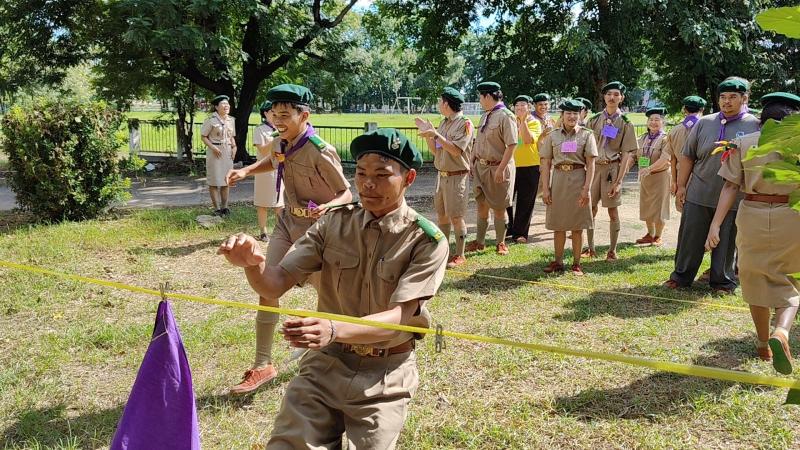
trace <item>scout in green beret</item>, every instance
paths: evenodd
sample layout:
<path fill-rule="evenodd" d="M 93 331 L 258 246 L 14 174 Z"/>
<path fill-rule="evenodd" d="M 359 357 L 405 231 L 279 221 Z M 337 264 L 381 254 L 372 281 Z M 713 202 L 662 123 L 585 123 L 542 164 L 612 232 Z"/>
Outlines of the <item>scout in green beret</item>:
<path fill-rule="evenodd" d="M 243 268 L 252 287 L 261 298 L 278 298 L 294 286 L 314 277 L 320 280 L 317 310 L 326 313 L 357 317 L 390 325 L 430 328 L 432 319 L 425 302 L 435 295 L 444 277 L 448 248 L 438 227 L 407 205 L 404 196 L 423 161 L 420 153 L 403 134 L 393 129 L 380 129 L 353 139 L 350 150 L 356 160 L 355 185 L 361 200 L 361 207 L 349 205 L 334 209 L 308 229 L 277 264 L 271 267 L 256 240 L 244 234 L 230 236 L 218 250 L 232 264 Z M 283 322 L 280 332 L 292 347 L 308 350 L 300 360 L 296 376 L 287 384 L 267 448 L 330 448 L 343 441 L 344 433 L 351 447 L 361 449 L 393 449 L 419 382 L 414 347 L 417 336 L 409 332 L 389 330 L 319 318 L 290 318 Z M 357 417 L 369 420 L 350 420 Z"/>
<path fill-rule="evenodd" d="M 705 252 L 704 246 L 700 244 L 706 237 L 725 181 L 718 175 L 721 165 L 721 156 L 712 152 L 719 146 L 759 130 L 759 120 L 748 112 L 749 82 L 739 77 L 728 77 L 718 85 L 718 103 L 721 111 L 701 117 L 693 127 L 680 154 L 676 200 L 683 207 L 675 259 L 675 267 L 664 286 L 674 289 L 691 287 L 694 282 Z M 735 272 L 736 248 L 736 232 L 735 218 L 738 205 L 733 205 L 720 230 L 721 242 L 712 252 L 708 281 L 710 287 L 716 294 L 727 295 L 734 292 L 738 284 Z"/>
<path fill-rule="evenodd" d="M 534 105 L 533 117 L 540 122 L 542 130 L 541 138 L 553 130 L 556 126 L 555 120 L 550 117 L 549 112 L 551 105 L 551 96 L 546 93 L 540 93 L 533 96 L 532 101 Z"/>
<path fill-rule="evenodd" d="M 664 226 L 670 217 L 670 185 L 671 177 L 669 172 L 671 155 L 669 146 L 666 145 L 666 135 L 664 131 L 666 115 L 666 108 L 649 108 L 645 113 L 647 117 L 647 132 L 639 137 L 638 165 L 639 187 L 640 192 L 639 199 L 640 220 L 645 222 L 647 232 L 643 237 L 636 240 L 636 244 L 661 246 Z"/>
<path fill-rule="evenodd" d="M 226 216 L 231 213 L 228 208 L 229 188 L 226 178 L 228 171 L 232 169 L 237 147 L 235 140 L 236 133 L 235 128 L 235 119 L 229 115 L 230 111 L 229 97 L 225 95 L 218 95 L 211 100 L 215 112 L 203 122 L 200 132 L 202 141 L 207 146 L 206 159 L 206 179 L 215 215 L 220 216 Z"/>
<path fill-rule="evenodd" d="M 589 99 L 582 97 L 578 97 L 573 100 L 581 102 L 584 106 L 584 108 L 581 112 L 581 116 L 579 122 L 579 126 L 585 126 L 587 121 L 587 117 L 592 113 L 593 104 Z"/>
<path fill-rule="evenodd" d="M 434 197 L 434 207 L 437 213 L 438 225 L 448 243 L 451 227 L 455 233 L 455 251 L 449 258 L 447 268 L 453 268 L 466 263 L 465 252 L 467 226 L 464 218 L 469 198 L 469 180 L 470 158 L 474 136 L 474 128 L 472 122 L 462 113 L 463 95 L 457 90 L 448 86 L 442 91 L 437 107 L 444 118 L 436 129 L 430 121 L 417 118 L 415 120 L 420 136 L 425 139 L 427 147 L 434 157 L 434 165 L 438 172 L 436 189 Z"/>
<path fill-rule="evenodd" d="M 555 259 L 543 270 L 547 273 L 559 273 L 565 270 L 563 260 L 567 231 L 572 231 L 573 262 L 571 270 L 574 275 L 583 275 L 581 263 L 582 234 L 584 229 L 593 229 L 593 223 L 590 200 L 590 189 L 595 168 L 594 163 L 598 153 L 595 137 L 591 130 L 578 125 L 580 113 L 585 107 L 580 101 L 567 99 L 559 107 L 562 112 L 562 122 L 561 126 L 543 138 L 538 145 L 542 162 L 542 180 L 543 200 L 546 205 L 545 227 L 554 232 Z"/>
<path fill-rule="evenodd" d="M 473 188 L 477 205 L 477 227 L 476 240 L 466 246 L 465 251 L 469 252 L 483 250 L 485 246 L 485 237 L 488 226 L 489 210 L 493 210 L 496 238 L 496 252 L 500 255 L 507 255 L 509 251 L 504 241 L 506 234 L 506 208 L 511 205 L 515 175 L 513 156 L 518 140 L 517 126 L 514 115 L 502 102 L 503 95 L 499 85 L 493 82 L 483 82 L 478 85 L 480 105 L 484 111 L 479 124 L 472 157 Z"/>
<path fill-rule="evenodd" d="M 800 241 L 797 237 L 797 231 L 800 227 L 800 214 L 788 205 L 789 197 L 800 188 L 800 183 L 787 184 L 764 178 L 763 166 L 770 163 L 780 163 L 784 157 L 778 151 L 757 156 L 750 154 L 758 145 L 762 132 L 776 123 L 768 123 L 762 129 L 734 140 L 720 156 L 722 163 L 717 175 L 725 180 L 706 239 L 706 250 L 714 250 L 722 245 L 724 222 L 729 216 L 731 207 L 738 204 L 736 244 L 738 259 L 738 276 L 742 287 L 741 294 L 744 301 L 748 303 L 756 333 L 756 351 L 761 360 L 771 361 L 775 370 L 787 375 L 792 373 L 791 353 L 789 345 L 789 337 L 800 303 L 800 282 L 790 275 L 800 272 Z M 764 107 L 761 117 L 762 124 L 770 120 L 781 121 L 791 115 L 800 113 L 800 97 L 786 92 L 775 92 L 762 97 L 761 102 Z M 740 201 L 742 192 L 745 198 Z M 771 323 L 774 327 L 770 334 Z"/>
<path fill-rule="evenodd" d="M 622 184 L 638 150 L 638 146 L 634 126 L 620 108 L 625 99 L 626 86 L 618 81 L 612 81 L 601 88 L 605 105 L 604 109 L 587 120 L 587 126 L 593 130 L 599 149 L 599 156 L 596 162 L 597 168 L 593 181 L 591 194 L 593 214 L 595 218 L 600 205 L 608 210 L 610 243 L 606 258 L 607 262 L 617 260 L 616 252 L 621 225 L 618 209 L 622 204 Z M 594 234 L 593 230 L 587 230 L 588 247 L 583 254 L 588 257 L 596 257 Z"/>
<path fill-rule="evenodd" d="M 284 187 L 281 185 L 281 190 L 276 192 L 274 188 L 277 182 L 276 171 L 269 171 L 254 175 L 254 187 L 253 202 L 257 212 L 257 216 L 260 232 L 260 241 L 269 242 L 267 225 L 269 212 L 272 211 L 275 216 L 275 224 L 279 220 L 284 203 L 283 198 Z M 253 145 L 256 149 L 256 156 L 258 161 L 272 156 L 272 142 L 278 135 L 272 119 L 272 102 L 265 100 L 259 107 L 262 123 L 253 131 Z"/>
<path fill-rule="evenodd" d="M 691 129 L 699 120 L 702 116 L 707 103 L 703 98 L 694 95 L 683 98 L 682 103 L 682 113 L 684 117 L 679 125 L 673 127 L 668 133 L 664 144 L 666 147 L 671 159 L 670 164 L 670 172 L 671 176 L 670 189 L 671 194 L 675 196 L 677 192 L 679 167 L 679 157 Z M 676 196 L 675 205 L 678 212 L 682 211 L 682 205 L 678 202 Z"/>
<path fill-rule="evenodd" d="M 233 184 L 249 176 L 273 171 L 275 182 L 266 187 L 267 193 L 271 198 L 282 197 L 286 204 L 269 240 L 266 264 L 271 267 L 277 265 L 295 241 L 301 237 L 331 206 L 350 203 L 352 199 L 349 182 L 343 173 L 340 158 L 335 148 L 323 140 L 309 122 L 311 93 L 306 87 L 292 84 L 282 84 L 267 91 L 267 100 L 272 102 L 271 116 L 278 134 L 269 144 L 267 157 L 249 166 L 228 172 L 228 184 Z M 230 389 L 231 394 L 240 395 L 252 392 L 276 377 L 278 373 L 271 363 L 271 355 L 274 332 L 279 316 L 272 312 L 258 311 L 256 315 L 256 355 L 252 365 L 244 374 L 242 381 Z M 258 299 L 261 305 L 275 307 L 279 306 L 278 297 L 262 297 Z M 319 280 L 312 276 L 309 281 L 314 288 L 319 288 Z"/>
<path fill-rule="evenodd" d="M 533 98 L 527 95 L 520 95 L 515 98 L 513 107 L 516 118 L 518 138 L 517 146 L 514 151 L 515 176 L 513 196 L 516 200 L 507 209 L 509 227 L 508 233 L 514 242 L 522 244 L 527 243 L 529 236 L 529 230 L 540 179 L 538 142 L 542 132 L 541 123 L 532 115 L 532 106 Z"/>

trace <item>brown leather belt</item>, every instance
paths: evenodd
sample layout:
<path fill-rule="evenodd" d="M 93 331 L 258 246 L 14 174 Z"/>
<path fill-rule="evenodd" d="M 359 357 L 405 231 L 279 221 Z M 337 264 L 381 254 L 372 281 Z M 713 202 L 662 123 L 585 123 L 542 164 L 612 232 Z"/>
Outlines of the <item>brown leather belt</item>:
<path fill-rule="evenodd" d="M 746 200 L 773 204 L 774 203 L 789 203 L 789 195 L 778 195 L 756 194 L 746 194 L 744 198 Z"/>
<path fill-rule="evenodd" d="M 439 175 L 442 177 L 456 176 L 461 175 L 468 174 L 470 170 L 463 170 L 459 171 L 439 171 Z"/>
<path fill-rule="evenodd" d="M 578 164 L 559 164 L 554 167 L 558 170 L 564 171 L 566 172 L 582 168 L 585 166 Z"/>
<path fill-rule="evenodd" d="M 501 161 L 493 161 L 487 160 L 480 158 L 482 159 L 478 159 L 478 162 L 480 162 L 480 164 L 487 166 L 496 166 L 500 165 Z"/>
<path fill-rule="evenodd" d="M 656 171 L 651 171 L 651 175 L 652 175 L 664 172 L 668 170 L 670 168 L 669 167 Z"/>
<path fill-rule="evenodd" d="M 414 339 L 410 339 L 410 340 L 391 348 L 386 349 L 376 348 L 369 345 L 355 344 L 339 344 L 342 351 L 354 353 L 363 357 L 385 357 L 390 355 L 408 352 L 415 348 L 415 343 Z"/>
<path fill-rule="evenodd" d="M 621 161 L 618 159 L 616 160 L 598 160 L 597 159 L 596 164 L 601 165 L 607 165 L 615 163 L 619 163 Z"/>

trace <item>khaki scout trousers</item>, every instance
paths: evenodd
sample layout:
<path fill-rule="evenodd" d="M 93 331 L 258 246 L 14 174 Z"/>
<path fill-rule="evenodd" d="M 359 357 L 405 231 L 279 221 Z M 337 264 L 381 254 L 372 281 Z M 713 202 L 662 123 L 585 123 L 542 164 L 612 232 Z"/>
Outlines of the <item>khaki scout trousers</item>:
<path fill-rule="evenodd" d="M 306 353 L 299 363 L 299 374 L 288 384 L 267 448 L 271 450 L 280 449 L 339 449 L 342 445 L 343 433 L 347 433 L 348 449 L 394 449 L 406 417 L 409 401 L 416 391 L 419 381 L 414 351 L 381 357 L 361 357 L 353 353 L 343 352 L 336 343 L 319 351 L 311 350 Z"/>

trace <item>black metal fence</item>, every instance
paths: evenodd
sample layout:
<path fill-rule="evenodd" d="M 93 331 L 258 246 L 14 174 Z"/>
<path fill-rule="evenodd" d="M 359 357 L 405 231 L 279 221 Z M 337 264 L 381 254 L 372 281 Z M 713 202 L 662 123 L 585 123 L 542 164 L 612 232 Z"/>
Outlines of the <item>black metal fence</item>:
<path fill-rule="evenodd" d="M 157 154 L 174 155 L 178 147 L 176 130 L 174 122 L 151 121 L 142 120 L 138 121 L 140 135 L 140 152 L 150 154 Z M 315 126 L 318 135 L 324 140 L 336 148 L 341 159 L 345 162 L 353 162 L 349 149 L 351 140 L 365 132 L 364 127 Z M 432 161 L 433 157 L 424 139 L 418 135 L 418 130 L 414 127 L 401 127 L 397 128 L 408 137 L 417 147 L 421 151 L 426 162 Z M 195 156 L 205 158 L 206 148 L 202 141 L 200 133 L 201 123 L 194 123 L 193 128 L 193 148 Z M 247 152 L 255 157 L 256 150 L 252 143 L 253 132 L 257 125 L 250 124 L 248 132 L 247 143 Z M 640 135 L 647 132 L 647 127 L 643 125 L 635 125 L 636 135 Z"/>

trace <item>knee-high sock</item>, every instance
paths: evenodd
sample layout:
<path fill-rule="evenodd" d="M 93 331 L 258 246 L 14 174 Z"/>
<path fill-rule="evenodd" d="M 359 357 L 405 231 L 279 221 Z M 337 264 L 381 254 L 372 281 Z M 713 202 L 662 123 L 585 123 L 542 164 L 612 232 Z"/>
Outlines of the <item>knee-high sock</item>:
<path fill-rule="evenodd" d="M 621 225 L 620 221 L 611 221 L 609 225 L 610 229 L 610 246 L 609 251 L 613 251 L 616 252 L 618 239 L 620 230 L 621 229 Z"/>
<path fill-rule="evenodd" d="M 480 218 L 480 216 L 477 220 L 477 225 L 476 242 L 482 245 L 485 244 L 485 237 L 488 226 L 488 218 Z"/>
<path fill-rule="evenodd" d="M 592 229 L 588 229 L 586 230 L 587 236 L 587 246 L 590 251 L 595 251 L 594 236 L 594 230 Z"/>
<path fill-rule="evenodd" d="M 264 311 L 257 311 L 256 318 L 256 355 L 253 368 L 262 368 L 271 363 L 271 354 L 275 327 L 279 319 L 279 314 Z"/>
<path fill-rule="evenodd" d="M 788 334 L 793 324 L 798 311 L 798 307 L 786 307 L 784 308 L 776 308 L 775 313 L 775 324 L 776 332 L 779 327 L 786 332 L 786 336 L 788 337 Z"/>
<path fill-rule="evenodd" d="M 506 234 L 506 226 L 505 221 L 501 219 L 502 220 L 495 220 L 496 243 L 498 244 L 504 242 Z"/>
<path fill-rule="evenodd" d="M 449 246 L 449 242 L 451 227 L 451 223 L 441 224 L 441 222 L 438 226 L 444 235 Z"/>
<path fill-rule="evenodd" d="M 455 255 L 463 256 L 465 251 L 466 229 L 460 229 L 456 228 L 455 233 Z"/>

